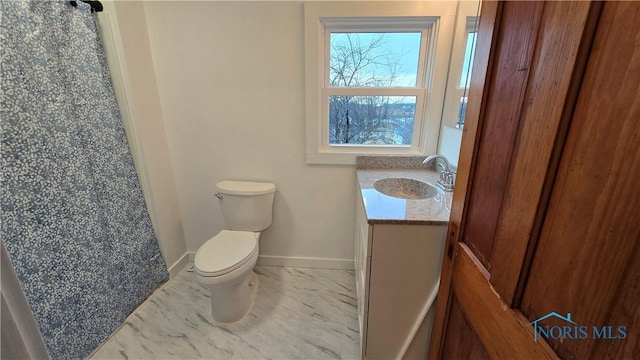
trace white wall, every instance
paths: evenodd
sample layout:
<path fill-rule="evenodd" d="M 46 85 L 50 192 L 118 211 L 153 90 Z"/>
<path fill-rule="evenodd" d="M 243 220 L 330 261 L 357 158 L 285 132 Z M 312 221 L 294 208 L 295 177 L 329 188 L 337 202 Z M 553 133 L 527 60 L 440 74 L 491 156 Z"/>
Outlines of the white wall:
<path fill-rule="evenodd" d="M 187 262 L 186 249 L 173 167 L 170 159 L 169 150 L 152 61 L 142 3 L 125 1 L 102 1 L 106 10 L 98 15 L 98 21 L 117 98 L 123 120 L 153 225 L 164 258 L 173 277 Z"/>
<path fill-rule="evenodd" d="M 275 263 L 289 263 L 290 258 L 304 258 L 343 259 L 344 261 L 314 261 L 310 259 L 298 259 L 297 265 L 336 266 L 352 266 L 353 243 L 355 174 L 352 166 L 306 165 L 305 158 L 303 8 L 301 3 L 293 2 L 143 2 L 154 65 L 176 181 L 188 252 L 196 251 L 200 245 L 224 227 L 215 193 L 215 183 L 226 178 L 275 182 L 278 190 L 275 196 L 273 225 L 263 233 L 260 243 L 261 262 L 270 260 L 264 256 L 276 256 Z"/>
<path fill-rule="evenodd" d="M 461 144 L 462 136 L 462 129 L 457 128 L 444 125 L 443 124 L 440 136 L 440 145 L 438 153 L 445 156 L 449 161 L 449 163 L 456 167 L 458 166 L 459 152 Z"/>

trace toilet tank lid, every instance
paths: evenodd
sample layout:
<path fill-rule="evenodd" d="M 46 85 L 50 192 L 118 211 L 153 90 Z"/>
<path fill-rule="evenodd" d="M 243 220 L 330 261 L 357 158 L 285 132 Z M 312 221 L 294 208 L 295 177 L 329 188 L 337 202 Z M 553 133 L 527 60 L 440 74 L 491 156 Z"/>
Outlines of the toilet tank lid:
<path fill-rule="evenodd" d="M 260 195 L 273 193 L 276 189 L 275 184 L 271 183 L 259 182 L 235 181 L 226 180 L 217 183 L 216 186 L 219 191 L 224 194 L 237 195 Z"/>

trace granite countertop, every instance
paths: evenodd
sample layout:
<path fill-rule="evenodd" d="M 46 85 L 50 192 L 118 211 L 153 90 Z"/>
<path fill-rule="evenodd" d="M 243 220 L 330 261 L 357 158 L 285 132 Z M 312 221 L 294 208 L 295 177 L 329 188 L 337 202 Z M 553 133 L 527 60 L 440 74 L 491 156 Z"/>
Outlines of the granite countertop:
<path fill-rule="evenodd" d="M 378 156 L 372 157 L 358 157 L 356 165 L 356 172 L 357 180 L 362 196 L 368 223 L 373 224 L 437 225 L 448 224 L 450 215 L 452 192 L 445 192 L 435 185 L 440 175 L 431 168 L 426 168 L 422 163 L 424 157 Z M 438 195 L 429 199 L 412 200 L 397 198 L 385 195 L 374 189 L 374 182 L 385 178 L 408 178 L 426 182 L 434 186 L 438 191 Z"/>

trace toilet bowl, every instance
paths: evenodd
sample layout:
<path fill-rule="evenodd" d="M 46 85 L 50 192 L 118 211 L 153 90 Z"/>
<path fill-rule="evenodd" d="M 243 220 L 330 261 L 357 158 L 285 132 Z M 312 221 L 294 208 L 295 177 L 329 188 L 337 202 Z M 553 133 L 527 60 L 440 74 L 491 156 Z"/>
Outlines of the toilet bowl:
<path fill-rule="evenodd" d="M 272 207 L 275 188 L 275 184 L 235 181 L 223 181 L 216 184 L 219 192 L 216 196 L 220 200 L 225 223 L 230 230 L 223 230 L 203 244 L 196 253 L 194 261 L 194 272 L 196 281 L 211 293 L 211 317 L 214 322 L 224 324 L 240 321 L 249 313 L 257 295 L 258 278 L 252 270 L 258 260 L 260 232 L 270 226 L 272 218 Z"/>
<path fill-rule="evenodd" d="M 206 242 L 198 251 L 194 260 L 194 271 L 197 282 L 211 292 L 211 316 L 214 321 L 220 323 L 230 323 L 242 320 L 249 312 L 257 294 L 258 282 L 257 276 L 252 271 L 257 261 L 259 250 L 258 243 L 260 232 L 232 231 L 224 230 Z"/>

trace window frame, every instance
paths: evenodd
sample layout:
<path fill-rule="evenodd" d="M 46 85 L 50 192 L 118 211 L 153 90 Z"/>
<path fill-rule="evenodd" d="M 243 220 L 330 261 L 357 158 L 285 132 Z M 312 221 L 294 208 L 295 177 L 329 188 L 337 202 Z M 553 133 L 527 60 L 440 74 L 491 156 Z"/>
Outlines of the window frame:
<path fill-rule="evenodd" d="M 466 97 L 469 88 L 460 87 L 461 77 L 464 64 L 467 41 L 469 33 L 473 32 L 477 32 L 476 24 L 479 19 L 478 16 L 467 16 L 456 25 L 456 36 L 451 55 L 451 63 L 449 71 L 449 85 L 445 100 L 445 106 L 443 114 L 443 125 L 453 128 L 461 129 L 464 126 L 459 124 L 459 115 L 462 98 Z M 471 68 L 468 74 L 470 79 L 473 64 L 471 62 Z M 472 52 L 475 54 L 475 44 Z"/>
<path fill-rule="evenodd" d="M 378 2 L 371 4 L 353 2 L 335 3 L 305 3 L 305 58 L 306 142 L 306 161 L 310 164 L 355 164 L 355 155 L 423 155 L 436 152 L 444 99 L 456 6 L 449 2 Z M 353 32 L 410 32 L 422 32 L 416 87 L 329 87 L 330 33 Z M 412 145 L 329 144 L 329 100 L 330 95 L 377 96 L 416 96 L 416 104 Z"/>
<path fill-rule="evenodd" d="M 465 110 L 461 120 L 460 117 L 462 104 L 458 109 L 458 115 L 456 118 L 456 128 L 462 128 L 466 117 L 466 104 L 468 93 L 470 80 L 473 69 L 473 60 L 475 56 L 475 49 L 477 40 L 477 28 L 478 17 L 467 17 L 464 36 L 466 40 L 464 43 L 465 47 L 462 57 L 462 66 L 464 69 L 466 58 L 466 48 L 469 43 L 469 35 L 474 32 L 476 35 L 473 39 L 471 45 L 471 49 L 469 67 L 464 86 L 460 86 L 460 82 L 462 82 L 462 68 L 460 72 L 460 79 L 455 90 L 461 104 L 465 101 Z"/>
<path fill-rule="evenodd" d="M 324 26 L 324 47 L 323 52 L 324 63 L 321 69 L 323 81 L 321 98 L 322 104 L 322 111 L 319 119 L 321 128 L 320 148 L 326 153 L 347 153 L 377 151 L 381 148 L 407 148 L 414 151 L 418 150 L 421 139 L 420 132 L 424 117 L 425 99 L 427 95 L 426 86 L 426 79 L 429 72 L 427 67 L 433 64 L 433 56 L 429 56 L 429 47 L 434 25 L 438 21 L 434 17 L 398 18 L 383 17 L 385 18 L 324 18 L 320 20 Z M 329 83 L 330 52 L 331 48 L 330 38 L 332 33 L 342 33 L 345 32 L 378 32 L 383 33 L 406 32 L 419 32 L 421 36 L 418 64 L 416 71 L 416 85 L 411 87 L 332 87 Z M 416 98 L 413 135 L 411 145 L 378 145 L 356 144 L 331 144 L 329 140 L 329 97 L 335 95 L 362 96 L 407 96 Z"/>

